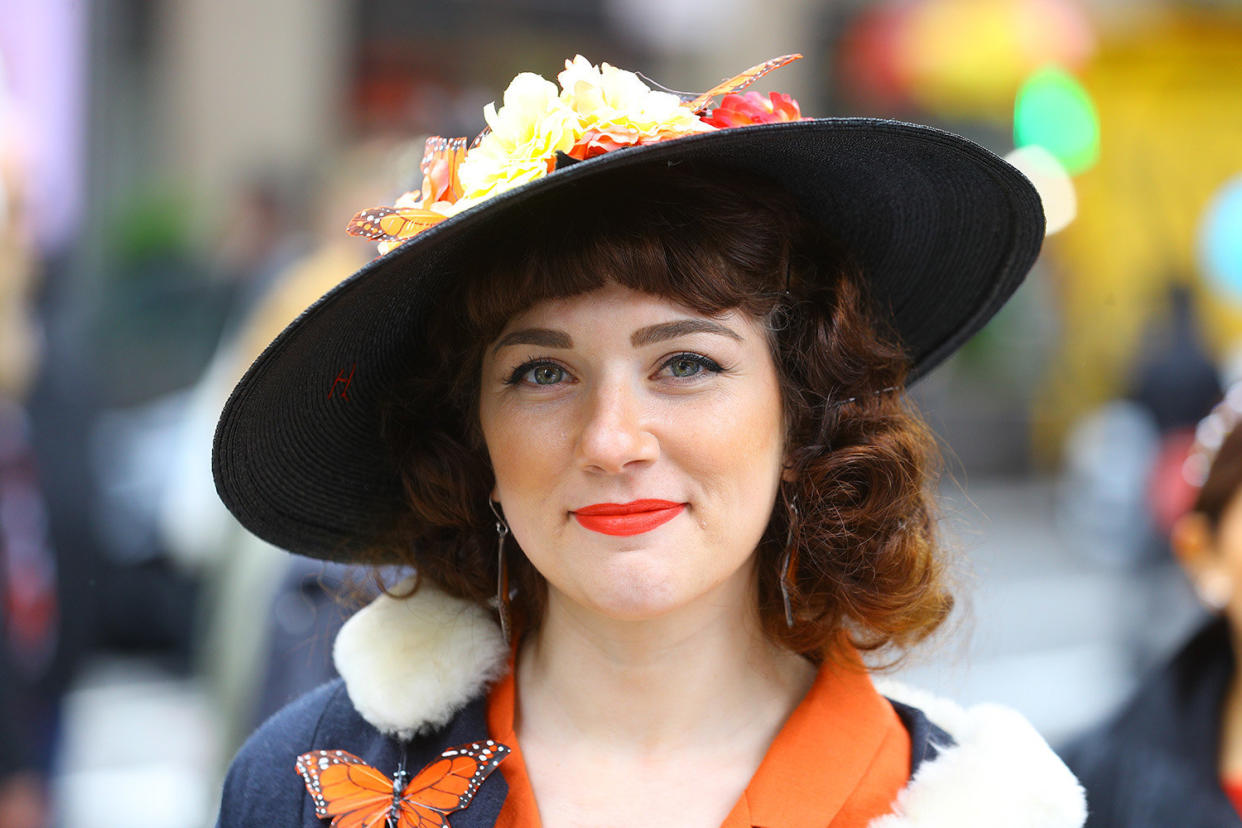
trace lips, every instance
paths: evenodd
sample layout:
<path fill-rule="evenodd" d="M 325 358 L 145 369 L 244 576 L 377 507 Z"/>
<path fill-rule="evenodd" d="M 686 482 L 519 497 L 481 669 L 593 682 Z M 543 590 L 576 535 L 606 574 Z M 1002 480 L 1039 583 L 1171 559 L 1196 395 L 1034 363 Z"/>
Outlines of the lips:
<path fill-rule="evenodd" d="M 589 530 L 615 536 L 628 536 L 646 533 L 673 519 L 684 510 L 686 504 L 660 500 L 647 499 L 623 504 L 608 503 L 594 504 L 576 510 L 572 513 L 580 525 Z"/>

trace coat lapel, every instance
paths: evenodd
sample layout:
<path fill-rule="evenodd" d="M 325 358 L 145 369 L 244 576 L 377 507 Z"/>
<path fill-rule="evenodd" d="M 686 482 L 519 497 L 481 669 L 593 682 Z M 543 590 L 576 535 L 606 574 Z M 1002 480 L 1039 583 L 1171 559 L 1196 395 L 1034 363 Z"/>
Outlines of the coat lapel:
<path fill-rule="evenodd" d="M 381 597 L 347 621 L 338 637 L 333 653 L 354 710 L 394 745 L 398 739 L 408 744 L 407 767 L 422 767 L 447 748 L 488 738 L 485 691 L 505 671 L 509 654 L 494 620 L 483 609 L 424 585 L 410 598 Z M 921 761 L 909 785 L 900 793 L 892 814 L 873 821 L 871 828 L 988 828 L 1001 824 L 1012 828 L 1080 828 L 1085 818 L 1085 797 L 1073 776 L 1026 720 L 1014 711 L 992 704 L 963 709 L 952 702 L 893 683 L 876 682 L 879 690 L 891 699 L 922 710 L 930 723 L 923 738 Z M 509 790 L 500 769 L 488 777 L 469 807 L 451 816 L 453 828 L 480 828 L 494 825 Z"/>

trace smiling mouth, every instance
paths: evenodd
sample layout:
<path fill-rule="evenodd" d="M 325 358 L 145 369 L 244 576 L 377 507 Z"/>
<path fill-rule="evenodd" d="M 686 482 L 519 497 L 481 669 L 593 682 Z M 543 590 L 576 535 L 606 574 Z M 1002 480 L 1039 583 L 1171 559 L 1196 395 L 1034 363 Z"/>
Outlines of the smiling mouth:
<path fill-rule="evenodd" d="M 588 530 L 615 536 L 630 536 L 648 532 L 673 519 L 683 511 L 686 504 L 660 500 L 637 500 L 626 504 L 603 503 L 587 506 L 572 512 L 578 523 Z"/>

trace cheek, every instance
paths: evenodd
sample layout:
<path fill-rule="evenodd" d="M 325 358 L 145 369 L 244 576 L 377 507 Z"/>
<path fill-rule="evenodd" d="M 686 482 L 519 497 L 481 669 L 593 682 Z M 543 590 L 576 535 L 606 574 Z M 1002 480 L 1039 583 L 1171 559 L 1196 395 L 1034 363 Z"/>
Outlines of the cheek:
<path fill-rule="evenodd" d="M 706 412 L 697 419 L 694 431 L 698 436 L 698 466 L 705 480 L 714 480 L 726 508 L 743 510 L 737 516 L 755 511 L 761 512 L 762 525 L 766 526 L 768 513 L 778 485 L 783 463 L 784 436 L 782 411 L 775 389 L 770 387 L 743 405 L 730 407 L 723 411 Z"/>
<path fill-rule="evenodd" d="M 556 418 L 528 410 L 514 411 L 494 401 L 491 406 L 482 406 L 480 412 L 481 428 L 496 482 L 493 496 L 500 496 L 516 509 L 517 503 L 539 492 L 547 492 L 557 476 L 558 448 L 563 442 L 563 429 Z"/>

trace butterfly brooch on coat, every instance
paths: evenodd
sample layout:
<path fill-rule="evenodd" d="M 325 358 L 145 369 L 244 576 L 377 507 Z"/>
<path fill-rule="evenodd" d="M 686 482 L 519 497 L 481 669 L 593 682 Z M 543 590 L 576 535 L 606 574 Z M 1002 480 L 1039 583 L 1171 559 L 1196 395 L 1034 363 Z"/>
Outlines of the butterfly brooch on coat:
<path fill-rule="evenodd" d="M 448 828 L 447 815 L 469 806 L 479 787 L 511 750 L 492 739 L 449 748 L 411 778 L 402 765 L 392 780 L 350 752 L 335 750 L 318 750 L 300 754 L 295 766 L 314 802 L 317 816 L 322 819 L 332 818 L 331 828 Z"/>

